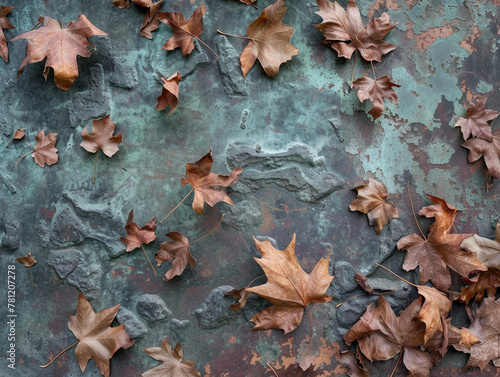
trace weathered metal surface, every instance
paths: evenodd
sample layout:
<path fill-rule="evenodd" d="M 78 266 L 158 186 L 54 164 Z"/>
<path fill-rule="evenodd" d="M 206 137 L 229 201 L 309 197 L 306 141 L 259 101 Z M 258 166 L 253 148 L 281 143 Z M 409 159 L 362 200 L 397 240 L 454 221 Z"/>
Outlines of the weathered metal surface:
<path fill-rule="evenodd" d="M 25 41 L 9 42 L 10 63 L 0 62 L 0 142 L 6 144 L 17 128 L 26 128 L 28 144 L 40 129 L 58 134 L 59 163 L 42 169 L 27 158 L 15 166 L 17 158 L 28 150 L 19 142 L 0 152 L 0 228 L 2 277 L 16 258 L 31 252 L 39 262 L 32 268 L 37 288 L 29 284 L 29 271 L 16 263 L 16 358 L 16 371 L 6 369 L 6 326 L 1 326 L 2 376 L 76 376 L 81 374 L 72 350 L 46 370 L 38 367 L 75 340 L 67 325 L 68 311 L 74 314 L 79 290 L 87 295 L 96 311 L 121 302 L 124 318 L 133 318 L 135 334 L 141 334 L 132 348 L 118 351 L 111 361 L 111 376 L 136 376 L 158 364 L 142 351 L 144 347 L 159 346 L 164 335 L 172 342 L 181 341 L 186 356 L 204 376 L 273 376 L 267 362 L 282 376 L 330 376 L 344 373 L 333 357 L 351 320 L 360 316 L 372 298 L 361 297 L 337 309 L 336 305 L 357 292 L 352 280 L 353 271 L 372 273 L 379 261 L 413 281 L 417 275 L 400 271 L 404 253 L 394 249 L 398 239 L 416 230 L 405 185 L 410 182 L 416 210 L 429 203 L 425 194 L 441 196 L 464 212 L 458 218 L 456 229 L 491 236 L 498 217 L 500 188 L 498 181 L 486 192 L 483 162 L 469 165 L 459 130 L 452 127 L 458 115 L 463 115 L 471 99 L 488 94 L 488 108 L 500 109 L 499 82 L 499 1 L 425 1 L 358 1 L 364 19 L 386 12 L 397 25 L 385 39 L 400 46 L 375 65 L 377 75 L 391 75 L 398 85 L 399 105 L 388 104 L 383 116 L 374 122 L 349 86 L 352 64 L 321 43 L 322 34 L 311 25 L 321 22 L 315 1 L 288 1 L 284 23 L 296 28 L 291 43 L 301 51 L 271 79 L 258 64 L 242 80 L 237 58 L 247 42 L 218 35 L 216 29 L 245 36 L 246 27 L 270 1 L 259 0 L 259 11 L 235 1 L 207 0 L 202 39 L 219 50 L 219 61 L 199 43 L 190 56 L 160 50 L 173 31 L 163 23 L 150 41 L 137 33 L 145 11 L 133 5 L 129 10 L 118 10 L 107 0 L 91 0 L 83 2 L 46 0 L 42 2 L 17 2 L 9 18 L 15 29 L 5 31 L 8 40 L 31 29 L 42 15 L 68 22 L 83 13 L 110 37 L 91 37 L 98 50 L 88 59 L 79 59 L 80 76 L 68 92 L 57 90 L 51 73 L 47 82 L 42 78 L 43 63 L 29 65 L 18 80 L 15 75 L 24 55 Z M 280 331 L 251 331 L 250 316 L 264 303 L 256 302 L 244 313 L 228 313 L 228 301 L 212 290 L 222 286 L 242 287 L 261 274 L 251 235 L 271 237 L 282 250 L 297 233 L 296 254 L 307 271 L 332 248 L 331 269 L 336 275 L 329 293 L 335 297 L 331 303 L 311 306 L 314 362 L 310 370 L 302 372 L 295 361 L 305 355 L 309 330 L 307 317 L 295 332 L 285 335 Z M 246 168 L 233 188 L 234 208 L 222 203 L 200 216 L 192 212 L 189 200 L 157 229 L 158 239 L 145 248 L 152 256 L 168 231 L 180 231 L 192 240 L 211 230 L 223 213 L 227 213 L 222 229 L 191 247 L 198 264 L 169 283 L 161 279 L 167 267 L 158 268 L 159 276 L 154 277 L 140 250 L 128 254 L 119 240 L 130 208 L 141 226 L 153 216 L 161 219 L 189 190 L 179 184 L 186 164 L 200 158 L 212 148 L 215 173 L 227 174 L 233 166 Z M 393 221 L 377 236 L 363 215 L 347 210 L 356 193 L 350 190 L 371 176 L 386 184 L 390 193 L 402 194 L 393 200 L 400 209 L 400 219 Z M 109 113 L 124 138 L 117 155 L 99 160 L 96 185 L 91 184 L 94 156 L 79 147 L 82 127 Z M 154 109 L 163 78 L 177 71 L 181 74 L 179 105 L 170 117 Z M 474 376 L 478 371 L 461 371 L 467 357 L 452 350 L 432 371 L 432 375 Z M 416 294 L 412 288 L 401 286 L 385 273 L 378 270 L 374 276 L 400 288 L 389 299 L 396 311 L 405 307 Z M 137 304 L 146 296 L 161 306 L 162 301 L 172 314 L 153 322 Z M 162 5 L 161 11 L 178 11 L 188 17 L 200 2 L 182 1 Z M 456 305 L 451 315 L 455 326 L 468 326 L 462 305 Z M 374 364 L 374 375 L 389 375 L 396 360 Z M 355 76 L 359 77 L 371 67 L 358 59 Z M 90 361 L 85 374 L 99 375 L 95 364 Z M 490 364 L 481 375 L 497 375 L 499 371 Z M 6 289 L 2 289 L 1 301 L 6 303 Z M 407 375 L 400 365 L 396 375 Z"/>

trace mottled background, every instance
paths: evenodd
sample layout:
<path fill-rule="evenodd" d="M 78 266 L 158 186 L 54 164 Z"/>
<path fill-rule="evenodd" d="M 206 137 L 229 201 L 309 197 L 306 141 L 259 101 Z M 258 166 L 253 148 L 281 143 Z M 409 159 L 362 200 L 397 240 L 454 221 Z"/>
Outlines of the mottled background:
<path fill-rule="evenodd" d="M 17 367 L 14 372 L 6 369 L 7 325 L 0 326 L 1 373 L 8 376 L 81 376 L 73 349 L 46 370 L 38 367 L 76 339 L 67 327 L 68 313 L 75 313 L 78 292 L 85 293 L 96 311 L 119 303 L 123 306 L 118 317 L 137 339 L 133 348 L 118 351 L 111 361 L 111 376 L 137 376 L 158 363 L 142 352 L 144 347 L 159 346 L 163 337 L 182 344 L 186 360 L 192 360 L 203 376 L 274 376 L 266 363 L 272 364 L 279 376 L 330 376 L 344 373 L 334 358 L 335 349 L 347 349 L 341 337 L 376 298 L 364 296 L 336 308 L 344 299 L 360 292 L 352 277 L 356 270 L 368 274 L 378 289 L 397 289 L 387 298 L 397 313 L 416 297 L 416 291 L 373 265 L 381 262 L 410 280 L 417 281 L 417 273 L 400 270 L 405 253 L 394 249 L 398 238 L 417 231 L 405 185 L 409 182 L 416 210 L 430 203 L 425 194 L 440 196 L 463 211 L 456 220 L 456 230 L 492 237 L 498 216 L 500 182 L 486 191 L 484 163 L 469 165 L 460 130 L 451 127 L 473 99 L 488 94 L 487 108 L 500 110 L 499 82 L 499 1 L 413 0 L 358 1 L 364 20 L 388 11 L 392 22 L 399 22 L 385 39 L 400 46 L 374 65 L 378 76 L 390 75 L 398 85 L 399 105 L 388 104 L 385 113 L 374 122 L 368 114 L 369 103 L 361 104 L 350 86 L 352 64 L 321 43 L 322 33 L 311 25 L 320 23 L 315 1 L 288 0 L 284 23 L 296 28 L 291 42 L 301 52 L 281 67 L 279 75 L 269 79 L 258 63 L 243 80 L 238 58 L 247 41 L 220 36 L 215 29 L 246 36 L 246 27 L 272 1 L 258 0 L 258 10 L 233 0 L 207 0 L 202 39 L 220 53 L 220 61 L 199 43 L 191 55 L 160 50 L 173 31 L 163 23 L 151 41 L 138 35 L 145 8 L 118 9 L 108 0 L 68 1 L 44 0 L 1 3 L 15 7 L 8 19 L 17 29 L 4 30 L 8 40 L 31 29 L 41 15 L 68 22 L 82 14 L 110 36 L 89 38 L 98 48 L 90 58 L 78 60 L 80 76 L 68 92 L 56 89 L 51 72 L 46 83 L 42 77 L 43 63 L 30 64 L 18 80 L 15 75 L 25 53 L 25 41 L 9 42 L 10 63 L 0 62 L 0 143 L 5 145 L 18 127 L 27 129 L 26 142 L 34 144 L 37 131 L 58 132 L 59 163 L 42 169 L 29 156 L 15 167 L 18 157 L 29 150 L 18 142 L 0 152 L 0 195 L 1 287 L 6 287 L 7 264 L 16 263 L 17 291 Z M 336 275 L 328 292 L 335 298 L 328 304 L 311 306 L 315 361 L 306 373 L 294 362 L 305 354 L 309 329 L 307 317 L 296 331 L 286 335 L 277 330 L 251 332 L 251 316 L 266 304 L 253 299 L 242 313 L 227 310 L 232 300 L 223 297 L 224 291 L 244 286 L 263 272 L 252 258 L 258 255 L 251 236 L 268 237 L 282 250 L 297 233 L 296 255 L 307 272 L 331 249 L 331 272 Z M 197 216 L 192 210 L 189 199 L 157 229 L 158 239 L 145 247 L 151 258 L 168 232 L 177 231 L 194 240 L 211 230 L 225 212 L 223 227 L 190 249 L 197 260 L 195 268 L 168 282 L 161 279 L 168 266 L 159 267 L 156 278 L 140 249 L 127 254 L 120 241 L 128 213 L 133 208 L 140 227 L 153 217 L 162 218 L 190 189 L 179 184 L 187 163 L 201 159 L 212 147 L 215 173 L 228 174 L 234 166 L 245 169 L 231 189 L 235 207 L 221 203 Z M 355 188 L 370 177 L 385 182 L 400 211 L 400 219 L 394 220 L 377 236 L 363 214 L 349 211 Z M 100 157 L 95 185 L 91 184 L 94 156 L 80 147 L 82 128 L 108 113 L 124 137 L 118 153 L 111 158 Z M 161 79 L 178 71 L 181 75 L 179 105 L 170 117 L 154 108 L 162 86 Z M 460 371 L 468 357 L 453 350 L 433 369 L 431 375 L 476 375 L 479 370 Z M 200 1 L 165 1 L 160 11 L 178 11 L 189 17 Z M 28 270 L 13 261 L 31 251 L 38 262 L 32 269 L 37 288 L 31 287 Z M 463 305 L 455 304 L 452 315 L 454 326 L 468 326 Z M 387 376 L 397 360 L 376 364 L 374 375 Z M 370 66 L 358 59 L 355 78 L 370 70 Z M 93 361 L 88 362 L 86 375 L 100 375 Z M 490 364 L 483 375 L 497 375 L 498 371 Z M 6 306 L 6 288 L 1 289 L 2 308 Z M 460 290 L 460 278 L 454 274 L 455 290 Z M 418 218 L 424 230 L 431 222 Z M 400 366 L 396 375 L 405 376 L 407 372 Z"/>

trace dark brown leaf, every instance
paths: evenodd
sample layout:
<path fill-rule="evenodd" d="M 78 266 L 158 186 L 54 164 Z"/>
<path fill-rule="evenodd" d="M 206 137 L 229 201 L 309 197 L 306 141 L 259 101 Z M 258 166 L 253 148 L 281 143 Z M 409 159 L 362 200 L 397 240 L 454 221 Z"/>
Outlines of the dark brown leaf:
<path fill-rule="evenodd" d="M 358 89 L 357 95 L 361 102 L 362 102 L 368 99 L 373 103 L 373 107 L 369 112 L 374 120 L 381 116 L 382 113 L 385 108 L 384 100 L 387 99 L 394 104 L 398 104 L 398 98 L 396 93 L 391 87 L 401 87 L 397 84 L 394 84 L 389 76 L 384 76 L 374 80 L 365 74 L 362 78 L 360 78 L 353 82 L 354 88 Z"/>
<path fill-rule="evenodd" d="M 33 256 L 29 253 L 24 257 L 16 258 L 16 260 L 24 266 L 26 267 L 30 267 L 34 265 L 36 262 L 36 261 Z"/>
<path fill-rule="evenodd" d="M 158 110 L 163 110 L 169 106 L 170 106 L 170 111 L 168 115 L 172 113 L 177 106 L 178 103 L 179 89 L 178 85 L 182 78 L 180 74 L 176 72 L 167 79 L 161 78 L 164 84 L 162 88 L 162 94 L 158 97 L 157 101 L 158 101 L 156 108 Z"/>
<path fill-rule="evenodd" d="M 165 274 L 165 279 L 169 280 L 176 276 L 181 275 L 188 263 L 192 269 L 194 267 L 196 260 L 191 254 L 189 248 L 190 244 L 188 238 L 177 232 L 170 232 L 165 235 L 174 241 L 162 242 L 160 250 L 156 251 L 155 258 L 159 267 L 165 261 L 173 261 L 171 269 Z"/>
<path fill-rule="evenodd" d="M 133 215 L 133 210 L 131 210 L 125 228 L 127 232 L 127 236 L 124 237 L 120 237 L 121 242 L 127 246 L 126 251 L 129 252 L 135 249 L 140 247 L 144 244 L 148 244 L 156 239 L 155 231 L 156 225 L 156 219 L 157 218 L 153 217 L 150 222 L 143 226 L 144 227 L 139 228 L 136 222 L 132 222 L 134 214 Z"/>

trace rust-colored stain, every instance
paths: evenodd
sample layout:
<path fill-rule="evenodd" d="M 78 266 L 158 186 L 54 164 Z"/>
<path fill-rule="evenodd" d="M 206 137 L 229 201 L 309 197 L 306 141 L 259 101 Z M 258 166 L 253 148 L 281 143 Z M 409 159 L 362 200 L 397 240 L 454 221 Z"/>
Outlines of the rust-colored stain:
<path fill-rule="evenodd" d="M 419 34 L 415 34 L 413 30 L 413 21 L 407 24 L 408 29 L 406 34 L 408 39 L 415 39 L 417 49 L 423 52 L 436 41 L 441 38 L 446 38 L 452 35 L 454 31 L 451 24 L 446 24 L 443 20 L 443 26 L 430 28 L 423 32 Z"/>
<path fill-rule="evenodd" d="M 237 339 L 236 336 L 231 336 L 228 341 L 228 343 L 231 343 L 229 344 L 235 343 Z"/>
<path fill-rule="evenodd" d="M 394 0 L 376 0 L 373 6 L 368 10 L 368 14 L 367 15 L 370 19 L 374 17 L 375 11 L 379 10 L 380 8 L 384 8 L 388 10 L 393 10 L 398 9 L 398 3 Z"/>
<path fill-rule="evenodd" d="M 482 32 L 480 31 L 479 30 L 478 26 L 474 25 L 473 27 L 472 25 L 472 34 L 466 39 L 460 42 L 459 45 L 466 50 L 471 54 L 477 50 L 473 45 L 474 41 L 481 36 Z"/>

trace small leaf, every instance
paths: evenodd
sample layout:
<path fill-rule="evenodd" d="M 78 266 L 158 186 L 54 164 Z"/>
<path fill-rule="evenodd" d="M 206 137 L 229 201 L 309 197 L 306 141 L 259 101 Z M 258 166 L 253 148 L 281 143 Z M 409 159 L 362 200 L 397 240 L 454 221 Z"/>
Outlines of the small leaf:
<path fill-rule="evenodd" d="M 148 244 L 156 239 L 155 229 L 156 227 L 156 219 L 157 218 L 153 217 L 150 222 L 143 226 L 144 227 L 139 228 L 136 222 L 132 222 L 133 216 L 133 210 L 131 210 L 125 228 L 127 232 L 127 236 L 123 237 L 120 237 L 121 242 L 125 244 L 127 247 L 126 251 L 129 252 L 135 249 L 140 247 L 144 244 Z"/>
<path fill-rule="evenodd" d="M 58 149 L 54 148 L 57 140 L 57 133 L 50 133 L 46 135 L 42 129 L 36 136 L 37 143 L 34 147 L 34 152 L 31 154 L 37 164 L 43 168 L 45 164 L 50 166 L 58 162 Z"/>
<path fill-rule="evenodd" d="M 173 351 L 170 344 L 166 339 L 162 339 L 161 347 L 153 347 L 145 348 L 144 350 L 148 355 L 156 360 L 164 362 L 162 364 L 142 374 L 142 377 L 201 377 L 201 375 L 194 367 L 194 362 L 190 361 L 182 361 L 183 357 L 183 353 L 181 345 L 178 343 Z"/>
<path fill-rule="evenodd" d="M 157 101 L 158 101 L 156 108 L 158 110 L 163 110 L 169 106 L 171 109 L 168 115 L 170 115 L 176 108 L 178 103 L 179 89 L 178 85 L 182 78 L 180 74 L 176 72 L 167 79 L 161 78 L 164 84 L 162 88 L 162 94 L 158 97 Z"/>
<path fill-rule="evenodd" d="M 26 267 L 30 267 L 33 266 L 36 262 L 36 261 L 33 256 L 29 253 L 24 257 L 22 257 L 15 259 L 24 266 Z"/>
<path fill-rule="evenodd" d="M 118 145 L 122 140 L 122 135 L 120 134 L 113 136 L 115 129 L 116 123 L 111 120 L 109 114 L 103 118 L 92 121 L 92 132 L 88 132 L 86 126 L 81 133 L 81 136 L 84 141 L 79 145 L 89 152 L 94 153 L 101 149 L 106 156 L 111 157 L 119 150 Z"/>
<path fill-rule="evenodd" d="M 392 82 L 390 76 L 384 76 L 374 80 L 365 74 L 362 78 L 360 78 L 353 82 L 353 86 L 358 90 L 357 95 L 361 102 L 362 102 L 368 99 L 373 102 L 373 107 L 369 112 L 374 120 L 381 116 L 382 113 L 385 108 L 385 104 L 384 100 L 387 99 L 394 104 L 398 104 L 398 98 L 396 93 L 391 87 L 399 87 L 401 86 Z"/>
<path fill-rule="evenodd" d="M 496 118 L 499 113 L 494 110 L 485 109 L 486 105 L 486 97 L 485 97 L 475 105 L 471 104 L 467 110 L 466 116 L 459 117 L 454 127 L 460 127 L 465 141 L 471 136 L 483 139 L 489 142 L 493 142 L 493 137 L 491 127 L 487 122 Z"/>
<path fill-rule="evenodd" d="M 159 267 L 165 261 L 173 261 L 172 267 L 165 275 L 165 279 L 169 280 L 176 276 L 181 275 L 188 263 L 192 269 L 194 267 L 196 260 L 191 254 L 189 248 L 190 244 L 188 238 L 177 232 L 170 232 L 165 235 L 174 241 L 163 242 L 159 251 L 155 254 L 155 258 Z"/>

